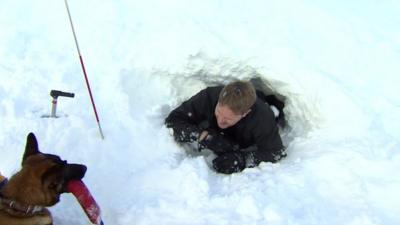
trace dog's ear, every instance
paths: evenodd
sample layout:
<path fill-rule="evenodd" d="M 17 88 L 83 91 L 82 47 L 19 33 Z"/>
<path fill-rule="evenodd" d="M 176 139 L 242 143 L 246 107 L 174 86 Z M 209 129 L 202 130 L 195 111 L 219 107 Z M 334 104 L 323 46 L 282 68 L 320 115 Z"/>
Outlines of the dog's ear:
<path fill-rule="evenodd" d="M 39 149 L 38 148 L 38 143 L 36 138 L 34 134 L 33 133 L 29 133 L 27 137 L 27 140 L 25 150 L 23 157 L 22 164 L 29 156 L 34 155 L 40 153 Z"/>

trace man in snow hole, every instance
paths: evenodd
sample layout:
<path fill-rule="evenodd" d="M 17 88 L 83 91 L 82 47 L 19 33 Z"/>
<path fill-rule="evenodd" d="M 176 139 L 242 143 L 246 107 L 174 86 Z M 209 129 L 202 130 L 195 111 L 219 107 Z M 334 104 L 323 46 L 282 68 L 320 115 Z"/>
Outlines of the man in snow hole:
<path fill-rule="evenodd" d="M 277 122 L 279 119 L 283 119 L 283 111 L 284 103 L 276 98 L 274 95 L 266 95 L 260 91 L 256 91 L 251 82 L 243 81 L 234 81 L 225 86 L 208 87 L 195 95 L 172 111 L 165 120 L 165 123 L 168 128 L 172 128 L 176 142 L 188 143 L 197 142 L 199 151 L 205 148 L 209 149 L 215 153 L 217 157 L 212 162 L 213 168 L 218 172 L 228 174 L 239 172 L 248 167 L 252 167 L 256 166 L 261 162 L 276 162 L 286 155 L 282 143 Z M 274 113 L 270 105 L 277 108 L 279 112 Z"/>

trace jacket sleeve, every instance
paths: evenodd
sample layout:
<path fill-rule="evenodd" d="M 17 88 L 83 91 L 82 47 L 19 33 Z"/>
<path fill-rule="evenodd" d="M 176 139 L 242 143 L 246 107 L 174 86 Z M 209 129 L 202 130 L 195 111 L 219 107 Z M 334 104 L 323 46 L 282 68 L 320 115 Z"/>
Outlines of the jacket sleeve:
<path fill-rule="evenodd" d="M 274 121 L 273 124 L 268 126 L 267 129 L 255 131 L 255 137 L 256 151 L 252 152 L 252 156 L 254 164 L 257 165 L 261 162 L 276 162 L 285 156 L 281 138 L 279 133 L 278 126 L 277 127 Z"/>
<path fill-rule="evenodd" d="M 211 108 L 210 103 L 211 104 L 208 100 L 208 95 L 206 89 L 204 89 L 192 97 L 188 100 L 184 102 L 178 107 L 171 112 L 165 120 L 165 123 L 168 128 L 172 128 L 174 132 L 174 137 L 176 141 L 181 142 L 190 142 L 197 141 L 199 134 L 202 130 L 202 122 L 206 121 L 207 117 L 206 112 Z"/>

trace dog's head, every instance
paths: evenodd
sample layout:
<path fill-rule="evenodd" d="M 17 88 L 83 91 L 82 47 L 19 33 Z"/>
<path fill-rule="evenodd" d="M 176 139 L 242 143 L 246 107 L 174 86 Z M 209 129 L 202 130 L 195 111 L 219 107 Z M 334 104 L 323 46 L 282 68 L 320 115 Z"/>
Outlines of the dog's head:
<path fill-rule="evenodd" d="M 22 169 L 9 180 L 8 187 L 8 194 L 12 196 L 17 201 L 29 204 L 47 206 L 55 205 L 59 200 L 60 194 L 65 193 L 67 184 L 71 180 L 79 180 L 83 178 L 87 169 L 86 166 L 78 164 L 70 164 L 56 155 L 43 153 L 39 151 L 37 139 L 33 133 L 31 133 L 27 136 L 27 140 L 25 150 L 22 161 Z"/>

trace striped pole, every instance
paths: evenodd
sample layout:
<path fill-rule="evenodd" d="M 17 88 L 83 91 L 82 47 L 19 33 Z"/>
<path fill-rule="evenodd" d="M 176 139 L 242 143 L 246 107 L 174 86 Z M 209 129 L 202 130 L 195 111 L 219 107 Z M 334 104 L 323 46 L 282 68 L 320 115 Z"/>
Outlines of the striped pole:
<path fill-rule="evenodd" d="M 90 86 L 86 71 L 83 60 L 80 50 L 75 30 L 73 24 L 72 19 L 69 8 L 67 0 L 65 0 L 65 5 L 68 13 L 69 19 L 73 34 L 75 42 L 79 57 L 80 62 L 84 76 L 89 94 L 91 101 L 92 105 L 95 115 L 99 130 L 101 137 L 104 141 L 104 137 L 103 132 L 101 127 L 100 122 L 96 108 Z"/>

